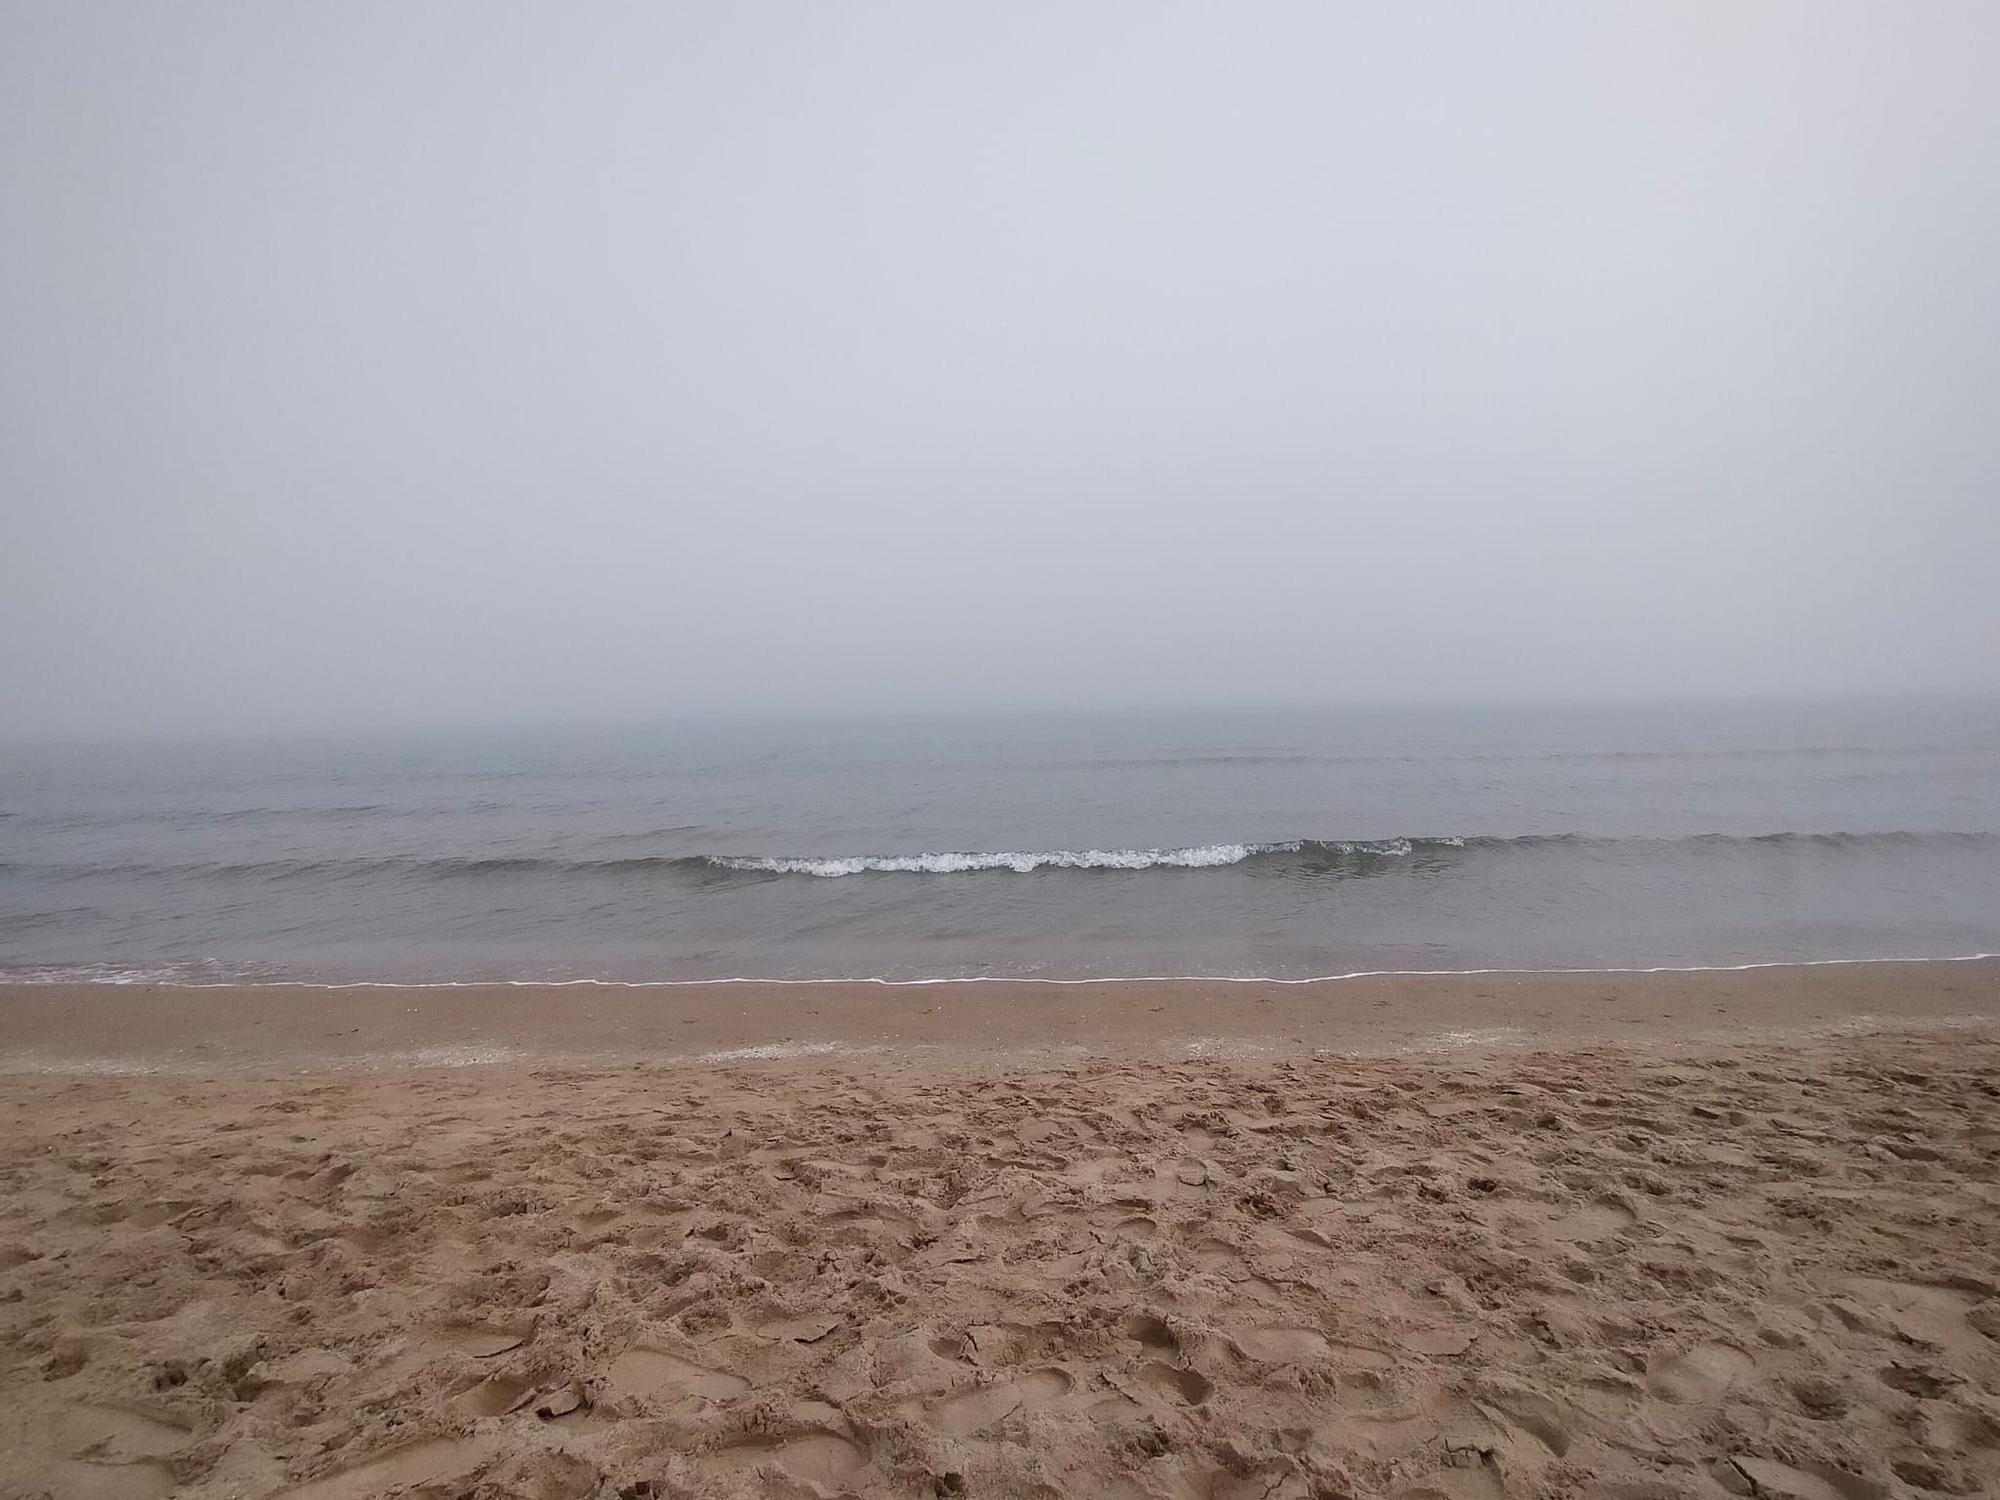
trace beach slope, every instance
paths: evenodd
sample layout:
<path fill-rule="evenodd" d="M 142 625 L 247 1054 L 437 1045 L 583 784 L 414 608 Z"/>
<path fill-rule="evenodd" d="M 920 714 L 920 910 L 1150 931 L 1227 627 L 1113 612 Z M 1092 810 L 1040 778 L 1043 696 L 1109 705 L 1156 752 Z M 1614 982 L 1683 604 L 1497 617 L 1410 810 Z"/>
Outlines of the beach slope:
<path fill-rule="evenodd" d="M 976 1047 L 759 1060 L 564 1062 L 15 1073 L 0 1090 L 0 1496 L 202 1497 L 821 1495 L 1617 1497 L 1760 1495 L 1865 1500 L 2000 1491 L 2000 1047 L 1989 1017 L 1963 1011 L 1925 1023 L 1834 1022 L 1792 1032 L 1338 1051 L 1301 1047 L 1205 1056 L 1154 1035 L 1066 1060 Z"/>

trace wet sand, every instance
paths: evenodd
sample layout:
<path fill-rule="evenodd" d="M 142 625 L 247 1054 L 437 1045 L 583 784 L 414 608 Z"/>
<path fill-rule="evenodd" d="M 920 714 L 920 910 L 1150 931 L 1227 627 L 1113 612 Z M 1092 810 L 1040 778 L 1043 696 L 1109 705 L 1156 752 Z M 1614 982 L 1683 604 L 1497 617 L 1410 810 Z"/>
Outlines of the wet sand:
<path fill-rule="evenodd" d="M 550 1060 L 715 1060 L 718 1053 L 821 1057 L 866 1051 L 884 1061 L 1056 1061 L 1078 1056 L 1280 1055 L 1322 1049 L 1361 1056 L 1458 1046 L 1548 1046 L 1792 1034 L 1817 1028 L 1947 1024 L 2000 1016 L 2000 958 L 1962 962 L 1850 964 L 1700 972 L 1390 976 L 1293 984 L 1168 980 L 1069 985 L 1008 981 L 892 986 L 865 983 L 648 986 L 283 987 L 0 986 L 0 1070 L 223 1072 L 278 1068 L 421 1066 Z"/>
<path fill-rule="evenodd" d="M 1651 976 L 1478 977 L 1323 985 L 600 990 L 7 992 L 0 1015 L 0 1497 L 833 1495 L 1398 1496 L 1404 1500 L 1762 1495 L 1867 1500 L 2000 1491 L 2000 964 L 1981 963 Z"/>

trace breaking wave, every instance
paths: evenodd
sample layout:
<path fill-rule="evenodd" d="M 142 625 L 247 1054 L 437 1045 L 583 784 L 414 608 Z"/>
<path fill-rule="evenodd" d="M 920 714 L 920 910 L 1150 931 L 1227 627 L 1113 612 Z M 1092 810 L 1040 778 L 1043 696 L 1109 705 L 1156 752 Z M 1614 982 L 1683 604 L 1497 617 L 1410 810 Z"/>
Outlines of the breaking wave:
<path fill-rule="evenodd" d="M 1695 852 L 1792 848 L 1803 851 L 1851 849 L 1927 842 L 2000 843 L 2000 835 L 1981 833 L 1926 833 L 1894 831 L 1874 833 L 1775 833 L 1756 835 L 1708 834 L 1674 838 L 1613 838 L 1574 834 L 1404 837 L 1368 840 L 1304 839 L 1159 848 L 1022 851 L 955 851 L 853 856 L 699 856 L 702 862 L 722 870 L 832 878 L 871 873 L 944 875 L 990 871 L 1087 870 L 1205 869 L 1281 860 L 1314 869 L 1365 868 L 1379 861 L 1448 857 L 1466 850 L 1505 853 L 1560 849 L 1683 848 Z"/>
<path fill-rule="evenodd" d="M 913 854 L 819 857 L 703 856 L 707 863 L 723 869 L 832 878 L 865 873 L 953 874 L 1002 870 L 1025 874 L 1040 869 L 1090 869 L 1135 871 L 1156 868 L 1204 869 L 1235 865 L 1261 855 L 1294 854 L 1312 850 L 1357 856 L 1404 857 L 1419 845 L 1463 847 L 1462 839 L 1398 839 L 1375 841 L 1334 841 L 1304 840 L 1270 843 L 1223 843 L 1173 848 L 974 852 L 930 852 Z"/>
<path fill-rule="evenodd" d="M 1245 865 L 1331 874 L 1388 870 L 1402 862 L 1437 863 L 1468 855 L 1513 856 L 1570 852 L 1601 855 L 1678 853 L 1698 857 L 1782 852 L 1800 856 L 1919 846 L 2000 848 L 2000 832 L 1778 832 L 1751 835 L 1707 834 L 1673 837 L 1614 837 L 1569 833 L 1504 836 L 1432 836 L 1350 840 L 1314 838 L 1165 847 L 923 852 L 841 855 L 747 855 L 712 853 L 585 858 L 546 856 L 365 856 L 348 858 L 156 863 L 117 861 L 46 864 L 0 860 L 0 874 L 63 881 L 122 876 L 226 881 L 313 882 L 386 877 L 434 880 L 594 877 L 656 878 L 677 876 L 710 882 L 733 875 L 832 878 L 872 874 L 941 876 L 995 872 L 1209 870 Z"/>

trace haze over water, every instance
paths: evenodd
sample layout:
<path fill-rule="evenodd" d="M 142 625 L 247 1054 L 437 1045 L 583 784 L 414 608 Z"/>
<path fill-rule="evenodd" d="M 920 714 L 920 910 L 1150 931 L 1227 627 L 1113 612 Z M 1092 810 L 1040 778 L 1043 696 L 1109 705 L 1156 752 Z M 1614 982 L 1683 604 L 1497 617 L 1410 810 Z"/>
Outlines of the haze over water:
<path fill-rule="evenodd" d="M 2000 703 L 1361 710 L 843 720 L 579 733 L 518 732 L 8 751 L 0 763 L 0 977 L 15 979 L 624 979 L 1169 975 L 1302 977 L 1382 969 L 1674 966 L 1871 957 L 1937 957 L 2000 949 Z"/>

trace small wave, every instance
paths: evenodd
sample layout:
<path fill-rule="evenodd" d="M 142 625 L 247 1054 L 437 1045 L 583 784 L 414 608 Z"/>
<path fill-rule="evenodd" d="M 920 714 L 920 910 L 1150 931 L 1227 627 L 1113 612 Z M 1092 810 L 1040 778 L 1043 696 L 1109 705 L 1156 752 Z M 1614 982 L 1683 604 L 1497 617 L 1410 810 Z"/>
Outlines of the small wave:
<path fill-rule="evenodd" d="M 1932 843 L 1984 845 L 2000 841 L 2000 834 L 1981 832 L 1780 832 L 1760 834 L 1705 834 L 1670 837 L 1611 837 L 1566 833 L 1501 836 L 1431 836 L 1357 840 L 1307 838 L 1280 841 L 1218 843 L 1184 847 L 1021 851 L 958 851 L 842 856 L 763 856 L 709 855 L 667 862 L 677 865 L 695 862 L 723 871 L 832 878 L 866 874 L 949 875 L 1001 871 L 1022 874 L 1043 870 L 1141 871 L 1151 869 L 1212 869 L 1264 861 L 1302 862 L 1311 868 L 1366 871 L 1381 862 L 1423 857 L 1436 861 L 1467 850 L 1497 855 L 1566 849 L 1677 848 L 1708 852 L 1781 848 L 1834 851 Z"/>
<path fill-rule="evenodd" d="M 1258 843 L 1224 843 L 1170 848 L 976 852 L 954 851 L 911 854 L 824 857 L 704 856 L 706 863 L 725 870 L 835 878 L 866 873 L 954 874 L 993 871 L 1024 873 L 1045 869 L 1141 871 L 1156 868 L 1202 869 L 1232 866 L 1261 856 L 1299 854 L 1369 858 L 1403 858 L 1422 847 L 1463 848 L 1463 839 L 1398 839 L 1348 841 L 1304 840 Z"/>
<path fill-rule="evenodd" d="M 642 991 L 659 989 L 876 987 L 888 989 L 972 986 L 1083 987 L 1172 984 L 1301 987 L 1380 979 L 1412 978 L 1666 975 L 2000 962 L 2000 951 L 1966 953 L 1913 953 L 1680 963 L 1351 969 L 1309 974 L 1199 972 L 1090 974 L 1069 976 L 1034 973 L 875 975 L 732 975 L 638 978 L 582 977 L 381 978 L 345 979 L 274 977 L 263 967 L 230 972 L 213 965 L 204 977 L 194 977 L 183 967 L 148 969 L 107 965 L 34 966 L 0 969 L 0 986 L 149 984 L 175 989 L 356 991 L 477 990 L 493 989 Z M 1990 1025 L 1990 1017 L 1971 1013 L 1930 1022 L 1943 1027 Z"/>
<path fill-rule="evenodd" d="M 659 854 L 588 858 L 546 855 L 384 856 L 220 862 L 76 862 L 0 861 L 0 876 L 60 881 L 124 877 L 275 882 L 391 878 L 441 880 L 589 877 L 681 877 L 710 881 L 740 875 L 833 878 L 867 874 L 952 875 L 992 872 L 1197 870 L 1277 864 L 1322 871 L 1366 873 L 1412 857 L 1436 863 L 1468 852 L 1494 856 L 1585 850 L 1671 851 L 1720 854 L 1778 850 L 1831 853 L 1918 846 L 1988 848 L 2000 843 L 2000 831 L 1893 831 L 1714 833 L 1674 836 L 1611 836 L 1565 833 L 1224 842 L 1172 847 L 927 852 L 842 855 Z"/>
<path fill-rule="evenodd" d="M 707 863 L 721 869 L 830 878 L 866 873 L 952 874 L 1005 870 L 1023 874 L 1043 868 L 1141 870 L 1158 867 L 1210 868 L 1237 864 L 1257 853 L 1268 852 L 1283 846 L 1247 844 L 1216 844 L 1182 848 L 974 852 L 929 852 L 916 854 L 820 857 L 706 856 Z"/>
<path fill-rule="evenodd" d="M 154 816 L 159 820 L 177 823 L 194 817 L 211 824 L 268 819 L 326 819 L 357 817 L 390 810 L 381 804 L 369 803 L 335 805 L 255 806 L 195 812 L 182 808 L 166 808 Z"/>
<path fill-rule="evenodd" d="M 1847 744 L 1657 748 L 1605 748 L 1561 750 L 1534 748 L 1446 751 L 1433 749 L 1377 752 L 1283 751 L 1191 752 L 1128 756 L 1086 757 L 1051 763 L 1050 768 L 1088 772 L 1248 766 L 1319 766 L 1489 764 L 1564 764 L 1805 759 L 1851 759 L 1872 761 L 1932 757 L 1989 756 L 2000 752 L 2000 743 L 1959 743 L 1891 745 Z"/>
<path fill-rule="evenodd" d="M 190 987 L 240 976 L 207 965 L 179 963 L 141 964 L 76 963 L 72 964 L 47 964 L 0 968 L 0 984 L 33 986 L 50 985 L 100 985 L 117 986 L 150 985 Z M 255 982 L 253 975 L 242 982 Z"/>

